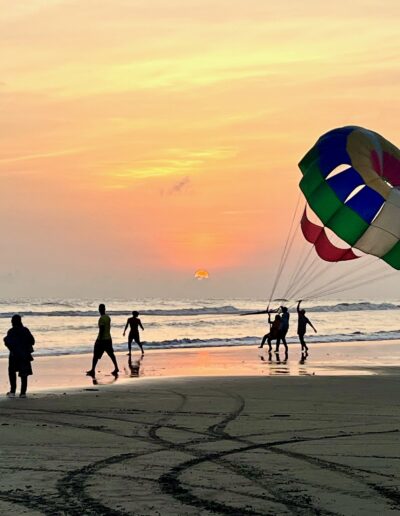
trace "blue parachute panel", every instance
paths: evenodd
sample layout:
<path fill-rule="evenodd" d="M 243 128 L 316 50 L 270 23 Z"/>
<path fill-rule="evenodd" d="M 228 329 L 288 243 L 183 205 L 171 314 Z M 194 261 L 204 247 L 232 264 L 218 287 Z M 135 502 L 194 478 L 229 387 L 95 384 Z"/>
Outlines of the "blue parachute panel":
<path fill-rule="evenodd" d="M 374 190 L 367 186 L 366 186 L 350 199 L 345 204 L 356 212 L 362 219 L 368 223 L 371 223 L 386 200 L 378 193 Z"/>
<path fill-rule="evenodd" d="M 340 200 L 344 202 L 354 189 L 359 186 L 364 184 L 364 181 L 360 174 L 353 168 L 350 168 L 326 180 L 329 185 L 334 191 Z"/>
<path fill-rule="evenodd" d="M 347 128 L 338 129 L 330 132 L 320 138 L 316 144 L 319 152 L 319 165 L 323 176 L 326 177 L 337 167 L 343 164 L 347 164 L 351 165 L 351 159 L 346 149 L 347 141 L 349 134 L 353 131 L 354 127 L 345 127 Z"/>

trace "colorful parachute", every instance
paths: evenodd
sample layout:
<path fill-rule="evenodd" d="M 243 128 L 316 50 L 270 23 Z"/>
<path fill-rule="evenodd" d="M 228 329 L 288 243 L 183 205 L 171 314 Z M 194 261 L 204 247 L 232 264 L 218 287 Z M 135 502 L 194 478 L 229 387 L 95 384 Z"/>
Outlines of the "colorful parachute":
<path fill-rule="evenodd" d="M 396 269 L 400 269 L 400 150 L 377 133 L 357 126 L 348 126 L 330 131 L 323 135 L 299 163 L 303 176 L 300 182 L 300 187 L 309 205 L 325 226 L 332 230 L 335 234 L 352 247 L 380 258 Z M 346 249 L 338 248 L 329 240 L 324 228 L 310 222 L 305 211 L 301 224 L 305 238 L 314 245 L 320 257 L 328 261 L 338 261 L 358 258 L 350 248 Z"/>

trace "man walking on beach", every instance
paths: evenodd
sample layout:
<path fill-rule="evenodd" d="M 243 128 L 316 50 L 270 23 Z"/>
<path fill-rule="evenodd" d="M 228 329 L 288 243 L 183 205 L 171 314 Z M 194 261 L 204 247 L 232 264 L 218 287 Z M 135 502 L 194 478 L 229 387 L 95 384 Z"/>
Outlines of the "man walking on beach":
<path fill-rule="evenodd" d="M 98 360 L 100 360 L 104 352 L 108 354 L 114 365 L 114 370 L 111 374 L 117 376 L 119 371 L 117 363 L 112 344 L 112 340 L 110 331 L 111 325 L 111 319 L 106 313 L 106 309 L 104 304 L 100 304 L 99 309 L 100 317 L 98 323 L 99 333 L 94 346 L 92 365 L 91 370 L 87 371 L 87 375 L 90 376 L 95 377 L 95 370 Z"/>
<path fill-rule="evenodd" d="M 297 333 L 301 344 L 301 350 L 306 353 L 308 352 L 308 348 L 305 342 L 304 338 L 306 331 L 307 324 L 311 326 L 316 334 L 317 330 L 310 321 L 305 315 L 305 310 L 300 308 L 301 300 L 299 300 L 297 305 L 298 323 L 298 329 Z"/>

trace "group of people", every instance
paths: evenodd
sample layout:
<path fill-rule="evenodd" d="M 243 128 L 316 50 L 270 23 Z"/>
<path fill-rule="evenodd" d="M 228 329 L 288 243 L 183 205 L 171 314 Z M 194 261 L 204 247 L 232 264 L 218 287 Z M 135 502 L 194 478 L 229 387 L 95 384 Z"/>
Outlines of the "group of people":
<path fill-rule="evenodd" d="M 4 342 L 9 351 L 9 362 L 8 369 L 10 389 L 7 395 L 10 399 L 16 397 L 17 381 L 17 372 L 21 380 L 20 398 L 25 398 L 28 384 L 28 376 L 32 375 L 32 365 L 35 340 L 29 329 L 23 325 L 21 316 L 17 314 L 12 316 L 11 323 L 12 327 L 4 338 Z M 94 378 L 96 365 L 105 352 L 113 362 L 114 368 L 112 372 L 113 376 L 118 376 L 119 370 L 113 347 L 111 333 L 111 319 L 106 313 L 106 308 L 104 304 L 100 304 L 99 309 L 100 317 L 98 323 L 99 330 L 97 338 L 94 345 L 92 367 L 86 374 Z M 129 326 L 128 344 L 129 364 L 131 366 L 131 357 L 132 343 L 135 342 L 139 347 L 143 357 L 144 351 L 140 338 L 139 328 L 144 329 L 139 317 L 139 312 L 133 310 L 132 315 L 127 321 L 123 333 L 124 337 Z"/>
<path fill-rule="evenodd" d="M 285 349 L 285 354 L 288 354 L 288 348 L 286 338 L 289 328 L 289 322 L 290 314 L 288 308 L 284 306 L 280 306 L 280 313 L 276 314 L 273 322 L 271 319 L 271 312 L 268 310 L 268 316 L 269 332 L 263 337 L 259 348 L 263 348 L 265 343 L 267 342 L 269 347 L 269 352 L 272 352 L 272 342 L 276 341 L 275 353 L 279 353 L 279 348 L 282 341 Z M 311 326 L 316 333 L 317 331 L 309 319 L 305 316 L 305 310 L 300 307 L 302 301 L 300 300 L 297 305 L 298 324 L 297 333 L 301 346 L 301 350 L 303 354 L 308 354 L 308 347 L 305 341 L 305 336 L 307 328 L 307 325 Z"/>
<path fill-rule="evenodd" d="M 23 325 L 21 316 L 17 314 L 11 318 L 12 326 L 4 339 L 4 343 L 9 350 L 9 372 L 10 390 L 7 394 L 8 397 L 15 397 L 17 385 L 17 372 L 21 380 L 20 398 L 26 397 L 28 381 L 28 376 L 32 375 L 32 355 L 34 348 L 35 340 L 29 329 Z M 111 332 L 111 321 L 104 304 L 99 304 L 100 317 L 98 323 L 98 335 L 94 345 L 92 364 L 92 368 L 85 373 L 95 379 L 97 364 L 105 352 L 110 358 L 114 367 L 111 375 L 118 376 L 119 370 L 113 347 Z M 271 321 L 271 312 L 268 312 L 268 322 L 270 326 L 270 331 L 263 338 L 259 347 L 262 348 L 267 341 L 269 348 L 269 352 L 272 352 L 272 342 L 276 341 L 275 353 L 279 353 L 279 348 L 282 342 L 287 356 L 288 350 L 286 338 L 289 328 L 290 313 L 287 307 L 281 305 L 279 313 L 275 315 L 274 321 Z M 131 358 L 132 344 L 134 341 L 139 347 L 143 356 L 144 352 L 140 337 L 139 328 L 145 330 L 139 318 L 139 312 L 133 311 L 131 316 L 127 321 L 123 333 L 124 337 L 129 327 L 128 342 L 128 354 Z M 304 337 L 306 333 L 307 325 L 311 326 L 315 332 L 317 331 L 305 314 L 305 310 L 300 308 L 301 300 L 297 303 L 298 325 L 297 333 L 301 344 L 302 353 L 307 354 L 308 350 Z"/>
<path fill-rule="evenodd" d="M 117 377 L 119 370 L 113 348 L 111 334 L 111 319 L 106 313 L 106 308 L 104 304 L 100 304 L 99 309 L 100 317 L 98 322 L 99 332 L 94 345 L 92 364 L 91 369 L 86 373 L 88 376 L 95 377 L 95 370 L 98 360 L 100 360 L 104 353 L 108 354 L 114 365 L 114 369 L 111 374 Z M 136 342 L 140 349 L 143 356 L 144 350 L 140 339 L 139 328 L 144 329 L 139 317 L 139 312 L 133 310 L 132 317 L 128 318 L 123 333 L 124 337 L 128 326 L 130 329 L 128 337 L 128 354 L 131 355 L 132 342 Z"/>

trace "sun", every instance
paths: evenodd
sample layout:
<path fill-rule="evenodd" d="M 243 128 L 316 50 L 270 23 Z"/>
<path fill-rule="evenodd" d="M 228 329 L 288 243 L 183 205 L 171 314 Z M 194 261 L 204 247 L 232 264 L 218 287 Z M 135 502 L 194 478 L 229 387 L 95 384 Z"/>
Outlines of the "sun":
<path fill-rule="evenodd" d="M 196 271 L 194 275 L 195 279 L 200 280 L 204 280 L 209 278 L 209 272 L 204 269 L 200 269 Z"/>

